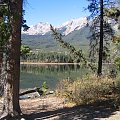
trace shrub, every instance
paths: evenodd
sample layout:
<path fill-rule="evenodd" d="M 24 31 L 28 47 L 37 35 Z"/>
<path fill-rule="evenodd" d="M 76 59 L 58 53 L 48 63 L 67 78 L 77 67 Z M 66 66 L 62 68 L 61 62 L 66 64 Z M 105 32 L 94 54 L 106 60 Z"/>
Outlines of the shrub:
<path fill-rule="evenodd" d="M 77 104 L 85 104 L 93 102 L 100 100 L 106 99 L 108 95 L 112 93 L 113 91 L 113 86 L 114 88 L 113 81 L 111 78 L 105 77 L 99 77 L 92 75 L 94 76 L 89 76 L 79 80 L 74 81 L 66 80 L 60 81 L 57 87 L 56 94 L 60 96 L 63 96 L 69 100 L 69 101 L 74 102 Z"/>

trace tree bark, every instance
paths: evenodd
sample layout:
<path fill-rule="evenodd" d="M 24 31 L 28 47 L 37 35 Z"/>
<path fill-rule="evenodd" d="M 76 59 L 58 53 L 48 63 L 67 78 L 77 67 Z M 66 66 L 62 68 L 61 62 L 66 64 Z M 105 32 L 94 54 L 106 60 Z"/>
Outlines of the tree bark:
<path fill-rule="evenodd" d="M 0 96 L 4 95 L 3 94 L 3 84 L 2 81 L 3 83 L 2 74 L 2 70 L 3 58 L 3 53 L 1 49 L 0 51 Z"/>
<path fill-rule="evenodd" d="M 0 74 L 1 76 L 2 67 L 2 63 L 3 55 L 2 51 L 0 51 Z"/>
<path fill-rule="evenodd" d="M 102 75 L 102 67 L 103 53 L 103 0 L 100 0 L 100 36 L 99 49 L 99 53 L 98 66 L 98 71 L 97 72 L 98 76 Z"/>
<path fill-rule="evenodd" d="M 22 9 L 22 0 L 11 0 L 10 5 L 10 20 L 12 31 L 9 41 L 8 48 L 7 68 L 6 83 L 4 91 L 4 101 L 3 114 L 2 118 L 6 117 L 6 119 L 7 119 L 10 120 L 8 119 L 10 118 L 5 116 L 15 116 L 20 114 L 21 112 L 19 102 L 19 90 L 20 72 L 20 55 L 21 37 L 21 27 Z"/>

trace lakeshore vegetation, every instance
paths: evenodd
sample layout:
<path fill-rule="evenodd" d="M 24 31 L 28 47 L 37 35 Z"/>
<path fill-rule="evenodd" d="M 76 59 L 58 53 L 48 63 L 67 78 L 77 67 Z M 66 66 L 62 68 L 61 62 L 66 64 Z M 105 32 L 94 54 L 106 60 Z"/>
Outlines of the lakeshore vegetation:
<path fill-rule="evenodd" d="M 69 42 L 65 41 L 63 35 L 56 30 L 51 24 L 50 27 L 52 34 L 52 38 L 60 44 L 62 49 L 63 47 L 68 52 L 49 52 L 37 51 L 33 52 L 29 47 L 25 45 L 21 46 L 21 27 L 25 27 L 25 30 L 29 28 L 25 23 L 26 22 L 23 17 L 23 0 L 11 0 L 13 1 L 5 0 L 0 0 L 0 85 L 1 93 L 4 94 L 4 98 L 2 114 L 0 117 L 1 120 L 9 120 L 12 118 L 17 119 L 16 117 L 20 116 L 22 113 L 19 102 L 20 80 L 20 56 L 22 61 L 33 62 L 44 62 L 49 63 L 47 62 L 56 63 L 78 63 L 83 67 L 92 72 L 87 74 L 81 78 L 74 80 L 66 79 L 62 80 L 58 83 L 56 91 L 56 95 L 60 97 L 65 97 L 66 101 L 75 103 L 75 105 L 92 103 L 98 101 L 112 100 L 113 106 L 118 107 L 120 104 L 120 76 L 118 71 L 120 70 L 120 59 L 119 55 L 120 50 L 119 49 L 120 45 L 119 34 L 116 35 L 109 22 L 109 18 L 115 21 L 118 26 L 118 31 L 119 29 L 120 8 L 116 6 L 118 6 L 117 0 L 88 0 L 90 4 L 89 4 L 87 8 L 91 14 L 89 17 L 90 22 L 92 23 L 87 25 L 90 26 L 91 33 L 89 37 L 90 44 L 89 45 L 90 48 L 88 52 L 84 53 L 83 49 L 77 48 Z M 108 68 L 104 70 L 105 66 L 104 67 L 103 63 L 110 63 Z M 46 88 L 46 83 L 45 81 L 42 87 Z"/>

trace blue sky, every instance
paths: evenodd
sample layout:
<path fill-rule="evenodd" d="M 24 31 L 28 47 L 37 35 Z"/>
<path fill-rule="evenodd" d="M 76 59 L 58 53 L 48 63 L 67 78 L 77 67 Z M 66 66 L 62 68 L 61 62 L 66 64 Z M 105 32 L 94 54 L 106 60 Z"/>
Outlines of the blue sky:
<path fill-rule="evenodd" d="M 84 11 L 84 8 L 87 7 L 88 3 L 87 0 L 27 0 L 26 5 L 25 3 L 24 8 L 26 11 L 25 19 L 27 20 L 27 24 L 29 25 L 33 25 L 39 22 L 47 22 L 51 24 L 56 26 L 59 25 L 60 25 L 65 22 L 69 20 L 81 17 L 84 17 L 88 15 L 89 14 L 88 11 Z"/>

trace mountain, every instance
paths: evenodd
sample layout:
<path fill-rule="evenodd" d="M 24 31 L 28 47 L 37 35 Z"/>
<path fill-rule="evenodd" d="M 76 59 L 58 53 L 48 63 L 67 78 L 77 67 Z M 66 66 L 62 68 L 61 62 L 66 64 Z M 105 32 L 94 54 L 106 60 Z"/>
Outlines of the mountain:
<path fill-rule="evenodd" d="M 35 25 L 30 26 L 30 28 L 26 31 L 22 31 L 22 34 L 31 35 L 44 35 L 48 32 L 50 31 L 50 24 L 41 22 Z"/>
<path fill-rule="evenodd" d="M 57 27 L 56 27 L 58 31 L 60 31 L 63 35 L 67 35 L 76 30 L 79 30 L 87 24 L 87 18 L 85 17 L 83 18 L 73 19 L 62 24 L 61 26 Z M 35 25 L 30 26 L 30 28 L 26 31 L 24 32 L 23 30 L 22 34 L 33 35 L 44 35 L 48 33 L 49 31 L 50 33 L 50 24 L 41 22 Z"/>
<path fill-rule="evenodd" d="M 49 32 L 44 35 L 29 35 L 23 34 L 22 37 L 22 43 L 25 44 L 29 45 L 31 47 L 29 48 L 36 49 L 40 49 L 42 51 L 64 51 L 67 49 L 63 49 L 60 45 L 55 39 L 54 41 L 53 35 L 52 37 L 51 32 Z M 81 28 L 80 30 L 76 30 L 65 36 L 63 36 L 63 39 L 67 42 L 68 42 L 73 45 L 77 48 L 83 47 L 81 48 L 85 49 L 87 45 L 88 48 L 89 42 L 87 38 L 89 34 L 89 28 L 85 26 L 86 27 Z"/>
<path fill-rule="evenodd" d="M 38 49 L 42 51 L 66 51 L 66 49 L 63 49 L 58 42 L 55 41 L 50 30 L 50 24 L 41 22 L 35 25 L 32 25 L 28 31 L 24 32 L 22 32 L 22 43 L 30 46 L 30 48 L 34 49 Z M 57 31 L 61 33 L 63 35 L 63 39 L 67 42 L 68 42 L 73 45 L 78 49 L 79 48 L 84 49 L 84 51 L 87 51 L 89 48 L 89 42 L 88 37 L 90 34 L 90 29 L 87 25 L 88 23 L 87 18 L 80 18 L 76 19 L 73 19 L 62 24 L 61 26 L 57 27 L 56 26 Z M 112 26 L 114 26 L 115 32 L 117 28 L 116 26 L 114 22 L 109 21 L 111 22 L 109 23 L 114 23 Z"/>
<path fill-rule="evenodd" d="M 54 39 L 50 30 L 50 24 L 41 22 L 35 25 L 32 25 L 28 31 L 24 32 L 22 32 L 22 43 L 30 46 L 30 48 L 35 49 L 39 49 L 43 51 L 64 51 L 67 49 L 63 49 Z M 57 31 L 61 33 L 64 37 L 62 38 L 67 42 L 68 42 L 73 45 L 77 48 L 83 47 L 81 48 L 85 49 L 86 45 L 88 46 L 89 43 L 87 38 L 89 34 L 89 27 L 87 27 L 87 18 L 79 18 L 77 19 L 73 19 L 62 24 L 61 26 L 57 27 L 56 26 Z"/>
<path fill-rule="evenodd" d="M 88 22 L 86 17 L 82 18 L 74 19 L 73 20 L 63 23 L 62 26 L 61 26 L 57 28 L 59 30 L 57 31 L 62 31 L 63 36 L 64 35 L 67 35 L 74 31 L 79 30 L 85 26 L 86 26 Z"/>

